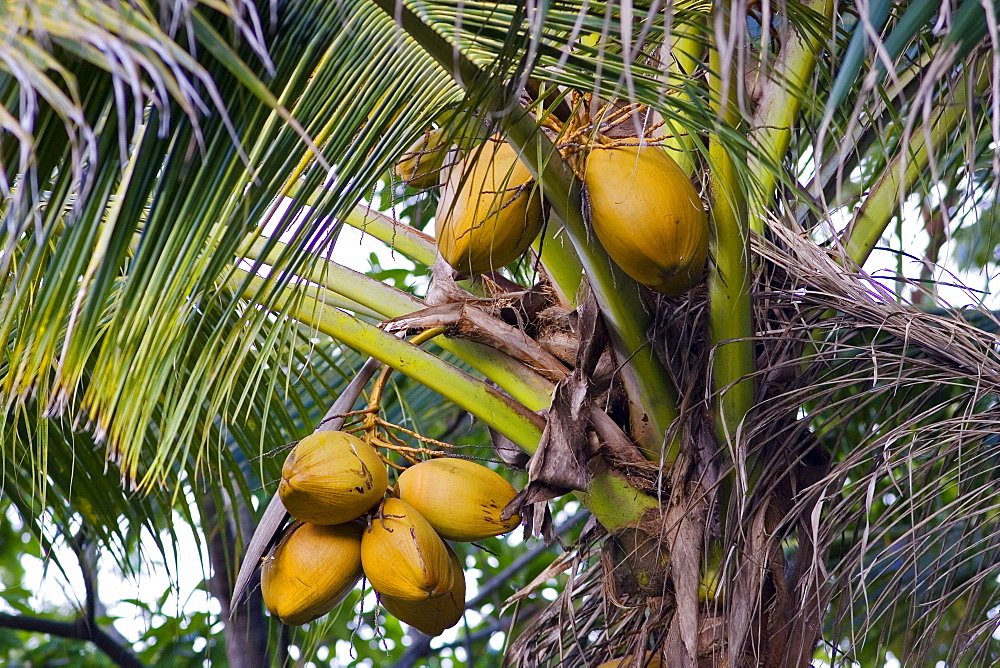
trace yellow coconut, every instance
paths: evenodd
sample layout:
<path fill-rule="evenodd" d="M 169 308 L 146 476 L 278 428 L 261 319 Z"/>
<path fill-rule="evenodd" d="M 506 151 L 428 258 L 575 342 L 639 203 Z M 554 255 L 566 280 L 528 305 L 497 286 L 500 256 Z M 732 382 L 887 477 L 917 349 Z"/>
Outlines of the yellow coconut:
<path fill-rule="evenodd" d="M 689 178 L 664 149 L 652 146 L 626 146 L 611 148 L 596 146 L 587 154 L 585 178 L 591 210 L 591 220 L 598 239 L 616 264 L 637 281 L 665 294 L 674 296 L 684 293 L 700 281 L 704 271 L 709 239 L 707 217 L 701 201 Z"/>
<path fill-rule="evenodd" d="M 443 128 L 428 129 L 415 143 L 410 146 L 393 168 L 395 176 L 411 187 L 422 189 L 437 185 L 440 179 L 442 168 L 449 148 L 445 141 L 445 134 Z"/>
<path fill-rule="evenodd" d="M 501 511 L 516 495 L 515 489 L 495 471 L 470 461 L 456 458 L 438 458 L 421 462 L 409 467 L 399 476 L 396 489 L 400 498 L 415 508 L 444 539 L 466 542 L 477 541 L 510 531 L 520 524 L 520 517 L 515 515 L 507 520 L 501 520 Z"/>
<path fill-rule="evenodd" d="M 278 491 L 283 504 L 290 514 L 299 520 L 326 525 L 339 524 L 358 518 L 381 500 L 386 491 L 388 482 L 386 468 L 373 447 L 351 434 L 337 431 L 320 431 L 302 439 L 289 454 L 282 469 L 282 477 Z"/>
<path fill-rule="evenodd" d="M 362 537 L 361 557 L 365 573 L 373 588 L 381 594 L 408 601 L 418 601 L 444 595 L 452 589 L 455 577 L 462 577 L 461 571 L 454 573 L 446 545 L 428 522 L 408 504 L 396 498 L 386 498 L 381 508 L 381 516 L 374 518 Z"/>
<path fill-rule="evenodd" d="M 535 239 L 542 227 L 541 200 L 530 173 L 517 156 L 515 150 L 498 136 L 494 136 L 482 147 L 474 150 L 450 169 L 442 191 L 435 220 L 436 237 L 440 254 L 456 270 L 471 275 L 485 273 L 502 267 L 519 257 Z"/>
<path fill-rule="evenodd" d="M 342 602 L 362 577 L 361 550 L 361 527 L 347 524 L 324 526 L 298 522 L 290 527 L 263 561 L 261 572 L 262 595 L 267 609 L 289 626 L 302 625 L 325 614 Z"/>
<path fill-rule="evenodd" d="M 462 564 L 454 550 L 446 544 L 452 570 L 455 575 L 452 588 L 444 595 L 421 601 L 409 601 L 385 595 L 380 595 L 380 602 L 386 610 L 398 619 L 430 636 L 436 636 L 459 622 L 464 614 L 466 586 Z"/>

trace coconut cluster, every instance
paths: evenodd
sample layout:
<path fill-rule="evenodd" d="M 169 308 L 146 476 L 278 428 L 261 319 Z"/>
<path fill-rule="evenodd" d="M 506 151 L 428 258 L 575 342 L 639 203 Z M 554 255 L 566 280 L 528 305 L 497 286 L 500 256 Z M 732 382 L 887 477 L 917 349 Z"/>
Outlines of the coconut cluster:
<path fill-rule="evenodd" d="M 707 258 L 709 231 L 706 213 L 695 186 L 664 148 L 640 138 L 625 140 L 596 136 L 572 148 L 566 156 L 585 183 L 590 221 L 596 236 L 613 261 L 633 279 L 663 294 L 679 296 L 701 281 Z M 446 157 L 459 155 L 459 149 L 448 145 L 440 128 L 430 131 L 405 153 L 395 169 L 397 176 L 410 185 L 427 188 L 439 182 L 442 187 L 435 219 L 435 235 L 441 257 L 462 275 L 473 276 L 501 268 L 522 256 L 543 228 L 543 197 L 531 173 L 501 135 L 494 135 L 481 146 L 449 161 Z"/>
<path fill-rule="evenodd" d="M 502 510 L 517 495 L 513 487 L 496 472 L 467 460 L 444 458 L 427 460 L 410 466 L 399 475 L 394 489 L 389 488 L 387 468 L 373 447 L 350 433 L 326 430 L 302 439 L 289 454 L 283 466 L 279 494 L 284 506 L 298 520 L 288 527 L 262 563 L 262 594 L 268 610 L 289 625 L 301 625 L 320 617 L 342 603 L 364 576 L 373 587 L 384 609 L 402 621 L 432 636 L 458 623 L 465 611 L 465 578 L 461 561 L 447 541 L 475 541 L 509 532 L 521 522 L 518 516 L 502 519 Z"/>

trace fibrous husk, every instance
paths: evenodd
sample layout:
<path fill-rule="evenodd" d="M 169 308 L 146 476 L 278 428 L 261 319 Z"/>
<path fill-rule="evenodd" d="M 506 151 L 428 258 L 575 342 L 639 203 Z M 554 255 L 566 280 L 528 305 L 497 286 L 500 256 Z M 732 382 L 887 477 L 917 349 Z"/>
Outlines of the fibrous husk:
<path fill-rule="evenodd" d="M 512 148 L 500 136 L 494 136 L 480 149 L 474 151 L 451 168 L 443 188 L 435 219 L 435 230 L 439 250 L 443 258 L 455 269 L 464 274 L 477 275 L 501 268 L 522 255 L 542 228 L 541 197 L 533 185 L 532 176 Z"/>
<path fill-rule="evenodd" d="M 446 544 L 452 569 L 455 575 L 453 586 L 448 592 L 441 596 L 421 601 L 409 601 L 385 595 L 380 596 L 380 602 L 386 610 L 400 620 L 430 636 L 436 636 L 459 622 L 464 614 L 466 586 L 462 564 L 454 550 Z"/>
<path fill-rule="evenodd" d="M 418 601 L 444 595 L 452 589 L 455 577 L 461 577 L 461 572 L 455 573 L 450 562 L 446 545 L 430 524 L 409 504 L 399 499 L 387 498 L 383 504 L 379 516 L 374 519 L 362 538 L 361 556 L 365 574 L 375 590 L 381 594 L 408 601 Z"/>
<path fill-rule="evenodd" d="M 288 529 L 263 562 L 261 570 L 261 585 L 264 602 L 270 613 L 279 617 L 284 624 L 292 626 L 302 625 L 327 613 L 342 602 L 362 577 L 361 546 L 361 527 L 354 524 L 326 526 L 297 522 Z"/>
<path fill-rule="evenodd" d="M 587 155 L 585 177 L 594 231 L 611 258 L 632 278 L 664 294 L 675 296 L 687 291 L 701 280 L 705 267 L 709 237 L 707 218 L 702 202 L 688 177 L 664 149 L 656 146 L 627 146 L 605 147 L 596 144 Z"/>
<path fill-rule="evenodd" d="M 449 152 L 449 147 L 445 142 L 445 131 L 440 128 L 426 130 L 422 137 L 412 144 L 394 166 L 393 171 L 396 177 L 411 187 L 420 189 L 427 188 L 437 185 L 441 177 L 442 167 Z"/>
<path fill-rule="evenodd" d="M 456 458 L 438 458 L 421 462 L 406 469 L 398 478 L 397 489 L 399 497 L 417 510 L 443 538 L 463 542 L 474 542 L 508 532 L 520 524 L 520 517 L 515 515 L 505 520 L 501 518 L 501 511 L 516 497 L 516 491 L 502 476 L 490 469 L 470 461 Z"/>
<path fill-rule="evenodd" d="M 297 519 L 317 524 L 339 524 L 358 518 L 381 500 L 388 486 L 387 470 L 373 447 L 353 435 L 338 431 L 319 431 L 301 440 L 289 454 L 283 466 L 279 494 L 286 510 Z"/>

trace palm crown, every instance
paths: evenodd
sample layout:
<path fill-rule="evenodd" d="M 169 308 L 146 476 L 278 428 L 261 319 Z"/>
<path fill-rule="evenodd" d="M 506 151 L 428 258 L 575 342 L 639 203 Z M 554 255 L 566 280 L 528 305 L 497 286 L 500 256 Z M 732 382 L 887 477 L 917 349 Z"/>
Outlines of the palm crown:
<path fill-rule="evenodd" d="M 260 457 L 307 433 L 352 373 L 357 351 L 408 375 L 398 409 L 433 430 L 432 389 L 528 453 L 530 502 L 571 486 L 602 526 L 577 544 L 582 568 L 557 602 L 527 621 L 507 654 L 512 661 L 589 662 L 661 650 L 688 665 L 726 660 L 732 665 L 802 665 L 825 639 L 830 660 L 840 648 L 865 666 L 890 649 L 905 662 L 996 659 L 996 462 L 996 320 L 986 311 L 935 310 L 930 271 L 894 290 L 865 273 L 866 260 L 915 202 L 928 236 L 927 267 L 934 265 L 947 235 L 977 226 L 997 175 L 996 6 L 972 0 L 957 2 L 608 3 L 311 1 L 179 7 L 146 3 L 14 3 L 4 23 L 0 157 L 4 187 L 0 299 L 3 483 L 12 504 L 28 519 L 47 510 L 67 534 L 79 522 L 97 540 L 129 550 L 139 526 L 166 531 L 184 490 L 208 490 L 212 508 L 241 507 L 276 475 L 274 463 Z M 567 145 L 594 140 L 601 110 L 618 110 L 618 133 L 658 138 L 706 201 L 712 232 L 706 281 L 681 297 L 655 296 L 618 268 L 592 233 L 587 198 Z M 496 281 L 455 284 L 435 255 L 435 240 L 416 229 L 437 197 L 385 179 L 392 165 L 432 125 L 471 151 L 497 132 L 515 148 L 545 200 L 548 220 L 531 256 Z M 359 227 L 435 276 L 427 300 L 339 265 L 331 254 L 343 225 Z M 545 342 L 499 312 L 542 280 L 548 305 L 577 311 L 579 353 L 569 361 L 544 356 Z M 458 302 L 483 319 L 473 335 L 435 338 L 436 348 L 419 348 L 386 331 L 466 324 L 409 317 L 427 305 Z M 615 407 L 593 395 L 596 357 L 606 346 L 614 357 Z M 362 206 L 378 183 L 405 222 Z M 575 482 L 557 477 L 545 458 L 579 465 Z M 574 625 L 557 621 L 566 604 L 576 611 Z M 596 431 L 599 450 L 589 449 L 586 429 Z"/>

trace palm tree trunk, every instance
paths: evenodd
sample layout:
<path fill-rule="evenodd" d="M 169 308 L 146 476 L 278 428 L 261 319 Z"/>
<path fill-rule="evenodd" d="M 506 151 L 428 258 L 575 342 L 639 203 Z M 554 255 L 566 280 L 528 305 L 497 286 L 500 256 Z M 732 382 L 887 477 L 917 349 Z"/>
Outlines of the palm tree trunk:
<path fill-rule="evenodd" d="M 267 624 L 263 612 L 263 603 L 259 587 L 251 587 L 245 604 L 240 606 L 234 611 L 230 609 L 230 596 L 236 573 L 235 529 L 232 517 L 240 523 L 240 533 L 246 537 L 252 534 L 254 523 L 250 510 L 241 500 L 229 501 L 228 513 L 220 514 L 213 496 L 206 494 L 202 506 L 204 532 L 208 541 L 210 562 L 212 569 L 209 585 L 211 593 L 220 603 L 224 625 L 224 641 L 229 668 L 258 668 L 269 664 L 267 645 Z"/>

